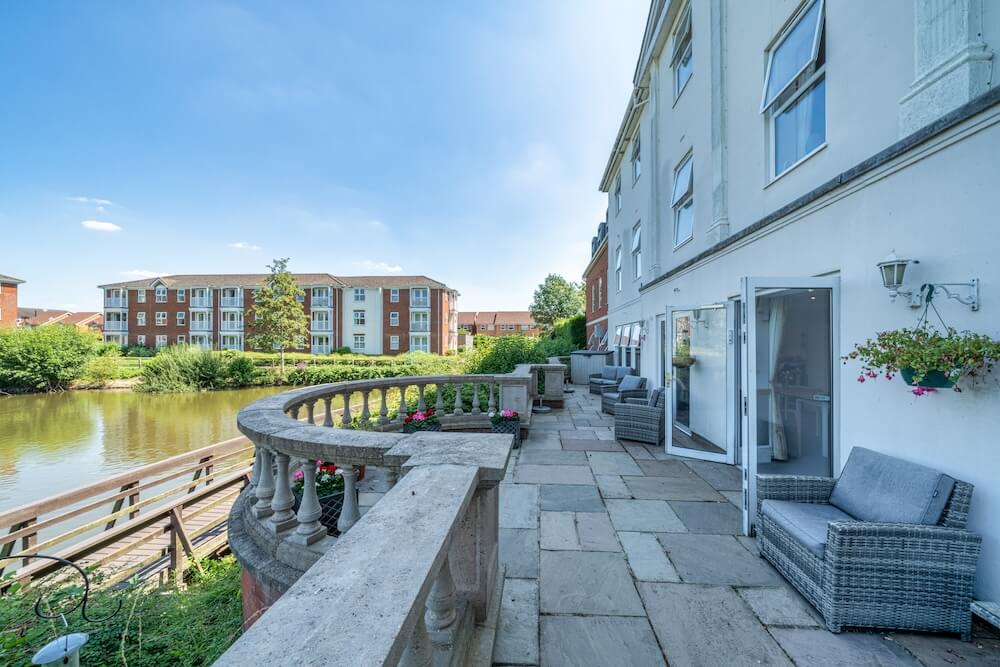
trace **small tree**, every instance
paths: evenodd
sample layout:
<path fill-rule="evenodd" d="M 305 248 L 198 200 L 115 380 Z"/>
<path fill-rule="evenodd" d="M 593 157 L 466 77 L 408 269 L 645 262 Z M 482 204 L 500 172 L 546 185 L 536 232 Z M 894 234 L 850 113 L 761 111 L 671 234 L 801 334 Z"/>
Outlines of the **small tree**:
<path fill-rule="evenodd" d="M 257 293 L 249 311 L 252 333 L 248 338 L 251 346 L 264 350 L 280 349 L 280 372 L 284 376 L 285 360 L 285 349 L 296 345 L 308 335 L 308 319 L 303 306 L 299 299 L 305 294 L 287 268 L 288 258 L 281 258 L 268 265 L 271 274 Z"/>
<path fill-rule="evenodd" d="M 556 274 L 549 274 L 544 281 L 534 292 L 534 298 L 530 308 L 532 318 L 546 329 L 550 329 L 556 321 L 583 313 L 584 309 L 584 296 L 582 286 L 571 282 Z"/>

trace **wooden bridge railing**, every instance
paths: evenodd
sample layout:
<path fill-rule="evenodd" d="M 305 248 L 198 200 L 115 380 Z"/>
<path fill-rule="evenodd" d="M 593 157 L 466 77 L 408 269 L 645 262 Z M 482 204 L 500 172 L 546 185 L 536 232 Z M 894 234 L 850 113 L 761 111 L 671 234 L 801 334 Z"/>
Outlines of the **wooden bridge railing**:
<path fill-rule="evenodd" d="M 15 580 L 25 583 L 59 569 L 58 563 L 25 558 L 36 553 L 57 555 L 105 573 L 104 584 L 111 584 L 139 574 L 145 577 L 165 574 L 181 582 L 189 561 L 210 555 L 227 546 L 225 529 L 230 506 L 250 477 L 254 448 L 245 438 L 239 437 L 128 471 L 98 482 L 0 513 L 0 574 L 16 568 Z M 13 579 L 0 580 L 0 594 Z"/>

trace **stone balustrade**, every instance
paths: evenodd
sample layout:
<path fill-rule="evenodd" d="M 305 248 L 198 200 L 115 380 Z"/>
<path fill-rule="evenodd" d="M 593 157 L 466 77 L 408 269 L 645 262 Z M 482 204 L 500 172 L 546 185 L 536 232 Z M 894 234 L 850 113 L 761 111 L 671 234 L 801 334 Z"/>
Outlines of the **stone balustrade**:
<path fill-rule="evenodd" d="M 216 664 L 223 665 L 261 664 L 456 665 L 489 661 L 503 578 L 498 555 L 498 483 L 503 477 L 512 443 L 511 435 L 468 432 L 489 430 L 489 412 L 507 407 L 522 414 L 522 427 L 530 426 L 530 405 L 540 371 L 546 378 L 546 396 L 561 389 L 564 366 L 547 364 L 519 366 L 512 374 L 402 377 L 337 383 L 298 389 L 259 400 L 238 413 L 238 427 L 256 447 L 252 482 L 232 507 L 229 523 L 230 547 L 243 566 L 244 618 L 251 627 Z M 314 486 L 315 461 L 335 462 L 345 480 L 344 506 L 337 527 L 341 536 L 331 537 L 320 523 L 321 510 Z M 384 470 L 388 492 L 361 517 L 355 494 L 359 465 Z M 406 409 L 398 407 L 401 395 L 416 409 L 435 408 L 445 432 L 401 433 Z M 296 511 L 291 483 L 296 468 L 304 473 L 303 495 Z"/>

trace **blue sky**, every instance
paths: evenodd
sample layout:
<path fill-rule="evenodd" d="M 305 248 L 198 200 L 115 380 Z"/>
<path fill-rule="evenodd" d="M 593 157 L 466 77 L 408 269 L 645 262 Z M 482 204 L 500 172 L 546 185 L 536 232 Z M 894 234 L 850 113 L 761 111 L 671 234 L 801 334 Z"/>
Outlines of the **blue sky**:
<path fill-rule="evenodd" d="M 340 274 L 425 273 L 460 290 L 460 309 L 526 309 L 535 286 L 551 271 L 578 281 L 589 256 L 589 241 L 607 205 L 597 186 L 626 103 L 647 9 L 645 0 L 543 0 L 539 1 L 396 3 L 49 2 L 0 4 L 0 272 L 24 279 L 21 305 L 97 310 L 100 284 L 160 273 L 259 272 L 273 257 L 290 256 L 292 270 Z"/>

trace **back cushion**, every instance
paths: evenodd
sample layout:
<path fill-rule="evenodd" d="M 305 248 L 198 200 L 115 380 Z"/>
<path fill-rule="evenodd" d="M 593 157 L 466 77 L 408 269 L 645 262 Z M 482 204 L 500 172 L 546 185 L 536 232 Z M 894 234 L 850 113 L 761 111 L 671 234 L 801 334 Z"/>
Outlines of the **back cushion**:
<path fill-rule="evenodd" d="M 628 367 L 618 367 L 616 379 L 621 379 L 628 376 L 635 374 L 634 370 Z"/>
<path fill-rule="evenodd" d="M 605 366 L 602 370 L 602 379 L 612 380 L 616 380 L 617 367 L 613 366 Z"/>
<path fill-rule="evenodd" d="M 664 388 L 658 388 L 650 393 L 648 404 L 651 407 L 663 407 Z"/>
<path fill-rule="evenodd" d="M 931 468 L 885 455 L 866 448 L 856 447 L 851 450 L 849 458 L 831 494 L 830 503 L 858 519 L 864 521 L 934 525 L 938 522 L 954 485 L 954 479 Z"/>
<path fill-rule="evenodd" d="M 633 375 L 630 375 L 623 378 L 619 386 L 620 391 L 641 389 L 643 385 L 643 379 Z"/>

